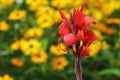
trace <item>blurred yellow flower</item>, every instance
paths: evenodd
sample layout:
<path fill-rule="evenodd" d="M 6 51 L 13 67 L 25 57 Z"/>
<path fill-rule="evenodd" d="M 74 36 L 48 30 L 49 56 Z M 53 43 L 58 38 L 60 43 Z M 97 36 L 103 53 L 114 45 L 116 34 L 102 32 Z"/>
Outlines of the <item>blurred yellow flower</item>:
<path fill-rule="evenodd" d="M 35 2 L 35 3 L 39 1 L 40 0 L 25 0 L 26 4 L 30 5 Z"/>
<path fill-rule="evenodd" d="M 120 1 L 118 0 L 114 0 L 107 2 L 102 5 L 102 11 L 103 11 L 105 15 L 111 15 L 109 14 L 113 13 L 113 11 L 119 8 L 120 8 Z"/>
<path fill-rule="evenodd" d="M 9 15 L 8 19 L 11 20 L 20 20 L 26 16 L 26 11 L 24 10 L 15 10 L 13 11 L 9 14 Z"/>
<path fill-rule="evenodd" d="M 82 5 L 83 0 L 71 0 L 71 5 L 70 3 L 71 7 L 76 7 L 74 8 L 80 7 L 81 3 Z"/>
<path fill-rule="evenodd" d="M 63 56 L 59 57 L 56 57 L 52 59 L 51 64 L 52 67 L 57 70 L 63 70 L 69 63 L 67 59 Z"/>
<path fill-rule="evenodd" d="M 12 64 L 17 67 L 22 67 L 24 64 L 23 60 L 22 60 L 19 58 L 12 58 L 11 61 Z"/>
<path fill-rule="evenodd" d="M 7 7 L 11 6 L 14 2 L 16 0 L 0 0 L 0 8 Z"/>
<path fill-rule="evenodd" d="M 42 37 L 44 33 L 43 29 L 38 28 L 34 27 L 35 28 L 30 28 L 25 34 L 25 38 L 38 37 Z"/>
<path fill-rule="evenodd" d="M 19 41 L 16 41 L 14 42 L 10 45 L 10 48 L 13 50 L 19 50 L 20 48 L 20 46 Z"/>
<path fill-rule="evenodd" d="M 60 8 L 65 8 L 65 7 L 70 5 L 71 4 L 71 0 L 52 0 L 51 3 L 51 5 L 57 8 L 59 7 Z"/>
<path fill-rule="evenodd" d="M 39 52 L 31 55 L 31 61 L 36 64 L 40 64 L 46 61 L 48 57 L 45 51 L 41 50 Z"/>
<path fill-rule="evenodd" d="M 52 26 L 54 22 L 53 21 L 51 16 L 47 15 L 44 15 L 40 17 L 37 19 L 37 24 L 42 28 L 48 28 Z"/>
<path fill-rule="evenodd" d="M 40 6 L 47 5 L 48 5 L 48 0 L 26 0 L 26 4 L 30 5 L 29 8 L 31 11 L 35 11 L 39 9 L 40 8 L 42 7 Z"/>
<path fill-rule="evenodd" d="M 24 41 L 21 45 L 21 49 L 24 53 L 25 55 L 29 55 L 37 53 L 39 51 L 41 44 L 37 39 L 31 39 L 27 41 Z"/>
<path fill-rule="evenodd" d="M 92 12 L 91 10 L 93 18 L 98 21 L 101 21 L 104 17 L 102 16 L 104 16 L 102 12 L 101 11 L 101 10 L 96 9 L 92 9 Z"/>
<path fill-rule="evenodd" d="M 50 16 L 54 15 L 55 16 L 54 12 L 56 11 L 52 8 L 48 6 L 41 6 L 37 11 L 35 14 L 36 18 L 43 16 L 43 14 L 46 15 L 50 15 Z"/>
<path fill-rule="evenodd" d="M 0 76 L 0 80 L 15 80 L 8 74 L 3 75 L 5 76 Z"/>
<path fill-rule="evenodd" d="M 58 46 L 54 45 L 51 45 L 50 48 L 50 52 L 55 55 L 58 56 L 68 54 L 67 51 L 65 51 L 61 50 Z M 66 50 L 66 48 L 64 44 L 62 43 L 59 44 L 62 49 Z"/>
<path fill-rule="evenodd" d="M 47 5 L 48 4 L 48 0 L 25 0 L 26 4 L 31 5 L 35 3 L 39 3 L 41 5 Z"/>
<path fill-rule="evenodd" d="M 38 10 L 40 6 L 40 4 L 36 2 L 35 4 L 35 2 L 31 4 L 29 8 L 29 10 L 34 11 Z"/>
<path fill-rule="evenodd" d="M 10 48 L 13 50 L 18 50 L 22 47 L 20 46 L 26 41 L 23 39 L 19 40 L 18 40 L 14 42 L 11 44 L 10 43 Z"/>
<path fill-rule="evenodd" d="M 102 48 L 101 43 L 100 41 L 96 41 L 89 46 L 90 51 L 90 55 L 93 56 L 97 54 L 101 49 Z"/>
<path fill-rule="evenodd" d="M 5 31 L 9 30 L 10 27 L 9 24 L 8 24 L 4 21 L 0 21 L 0 31 Z"/>

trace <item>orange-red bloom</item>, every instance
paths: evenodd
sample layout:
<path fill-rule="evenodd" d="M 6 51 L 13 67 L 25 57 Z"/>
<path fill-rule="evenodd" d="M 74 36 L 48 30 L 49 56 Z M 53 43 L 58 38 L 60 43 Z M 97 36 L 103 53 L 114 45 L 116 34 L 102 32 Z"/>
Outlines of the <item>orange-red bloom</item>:
<path fill-rule="evenodd" d="M 84 16 L 82 12 L 84 7 L 84 3 L 80 9 L 74 9 L 72 13 L 70 15 L 70 20 L 66 18 L 63 12 L 59 9 L 59 12 L 63 20 L 63 22 L 59 25 L 58 29 L 59 27 L 59 30 L 58 35 L 59 33 L 61 37 L 64 41 L 66 45 L 67 46 L 72 49 L 72 50 L 75 54 L 76 55 L 80 56 L 81 57 L 89 56 L 89 50 L 88 46 L 94 41 L 97 39 L 96 35 L 86 26 L 89 26 L 91 23 L 96 24 L 96 23 L 93 19 L 88 16 Z M 76 51 L 77 52 L 73 51 L 72 47 L 74 43 L 76 46 Z M 84 42 L 83 43 L 82 46 L 80 46 L 80 41 Z"/>

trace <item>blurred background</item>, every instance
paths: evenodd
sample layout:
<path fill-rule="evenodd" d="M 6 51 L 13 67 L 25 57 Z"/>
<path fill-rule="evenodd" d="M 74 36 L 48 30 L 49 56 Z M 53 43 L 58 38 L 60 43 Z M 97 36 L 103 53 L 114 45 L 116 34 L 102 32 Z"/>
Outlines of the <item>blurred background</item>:
<path fill-rule="evenodd" d="M 74 8 L 79 8 L 84 1 L 82 0 L 0 0 L 0 80 L 75 80 L 74 67 L 74 56 L 66 47 L 61 41 L 60 46 L 68 51 L 66 52 L 63 51 L 57 47 L 58 43 L 57 43 L 59 36 L 57 33 L 58 29 L 57 29 L 59 25 L 62 20 L 57 10 L 57 6 L 58 7 L 63 11 L 65 15 L 69 18 L 70 11 Z M 94 43 L 90 45 L 90 55 L 92 56 L 82 59 L 83 73 L 83 80 L 120 80 L 120 0 L 86 0 L 86 3 L 85 8 L 83 12 L 84 14 L 90 16 L 96 20 L 97 24 L 95 25 L 91 25 L 90 28 L 94 31 L 98 38 Z"/>

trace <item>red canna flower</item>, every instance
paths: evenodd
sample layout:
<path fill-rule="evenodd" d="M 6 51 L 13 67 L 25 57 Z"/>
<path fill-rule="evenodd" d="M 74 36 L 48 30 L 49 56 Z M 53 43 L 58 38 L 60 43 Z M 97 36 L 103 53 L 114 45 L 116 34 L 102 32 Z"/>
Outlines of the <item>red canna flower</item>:
<path fill-rule="evenodd" d="M 59 9 L 58 10 L 63 20 L 63 22 L 59 25 L 58 29 L 59 27 L 59 31 L 58 33 L 61 37 L 65 43 L 66 45 L 67 46 L 74 52 L 75 56 L 83 57 L 88 56 L 90 55 L 88 46 L 98 38 L 96 36 L 88 27 L 91 23 L 96 24 L 96 23 L 93 19 L 88 16 L 84 16 L 82 12 L 84 7 L 84 3 L 80 9 L 74 9 L 72 13 L 70 15 L 70 20 L 66 18 L 63 12 Z M 76 53 L 73 49 L 73 45 L 75 44 L 76 46 Z M 81 46 L 80 43 L 82 40 L 83 44 Z"/>

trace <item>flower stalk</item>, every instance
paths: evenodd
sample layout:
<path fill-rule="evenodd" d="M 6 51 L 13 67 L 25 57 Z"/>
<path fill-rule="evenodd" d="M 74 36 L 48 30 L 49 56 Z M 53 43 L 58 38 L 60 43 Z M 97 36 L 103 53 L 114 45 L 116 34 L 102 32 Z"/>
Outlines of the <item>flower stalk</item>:
<path fill-rule="evenodd" d="M 76 56 L 75 59 L 75 70 L 76 80 L 82 80 L 82 69 L 80 57 Z"/>

